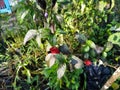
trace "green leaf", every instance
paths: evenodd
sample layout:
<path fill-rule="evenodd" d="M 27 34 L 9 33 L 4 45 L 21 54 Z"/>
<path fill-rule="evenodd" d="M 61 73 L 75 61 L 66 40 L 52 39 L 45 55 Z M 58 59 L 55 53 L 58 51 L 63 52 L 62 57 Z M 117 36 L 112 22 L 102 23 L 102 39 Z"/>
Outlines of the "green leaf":
<path fill-rule="evenodd" d="M 87 39 L 85 35 L 80 33 L 76 33 L 75 36 L 75 37 L 80 43 L 84 43 Z"/>
<path fill-rule="evenodd" d="M 87 40 L 86 43 L 88 46 L 94 49 L 96 48 L 96 46 L 94 42 L 90 40 Z"/>
<path fill-rule="evenodd" d="M 47 36 L 49 43 L 53 46 L 57 44 L 57 38 L 54 34 L 54 37 L 53 35 L 49 35 L 49 37 Z"/>
<path fill-rule="evenodd" d="M 115 31 L 119 32 L 120 31 L 120 25 L 118 23 L 119 26 L 117 26 L 117 25 L 110 28 L 111 31 Z"/>
<path fill-rule="evenodd" d="M 110 35 L 108 39 L 108 41 L 114 43 L 112 44 L 116 44 L 120 46 L 120 33 L 115 33 L 111 35 Z"/>
<path fill-rule="evenodd" d="M 55 57 L 59 63 L 64 63 L 65 61 L 65 56 L 62 54 L 56 54 Z"/>
<path fill-rule="evenodd" d="M 31 83 L 31 74 L 29 70 L 27 68 L 26 70 L 27 78 L 27 82 L 30 83 Z"/>
<path fill-rule="evenodd" d="M 90 53 L 85 53 L 84 56 L 85 59 L 88 59 L 90 55 L 88 54 Z"/>
<path fill-rule="evenodd" d="M 81 13 L 83 14 L 86 6 L 83 2 L 81 5 Z"/>
<path fill-rule="evenodd" d="M 88 45 L 85 45 L 83 48 L 84 53 L 85 52 L 89 52 L 90 48 Z"/>
<path fill-rule="evenodd" d="M 113 90 L 118 90 L 120 86 L 119 85 L 118 83 L 113 83 L 112 86 Z"/>
<path fill-rule="evenodd" d="M 46 48 L 46 52 L 49 52 L 51 47 L 52 47 L 50 43 L 46 40 L 46 43 L 44 44 Z"/>
<path fill-rule="evenodd" d="M 89 54 L 91 58 L 95 58 L 97 55 L 95 50 L 94 49 L 90 49 Z"/>
<path fill-rule="evenodd" d="M 110 0 L 112 1 L 110 10 L 112 10 L 115 5 L 115 0 Z"/>
<path fill-rule="evenodd" d="M 58 29 L 56 30 L 56 34 L 59 34 L 57 35 L 62 34 L 66 34 L 66 32 L 64 30 Z"/>
<path fill-rule="evenodd" d="M 36 39 L 38 46 L 40 46 L 41 49 L 43 49 L 43 44 L 41 42 L 41 34 L 38 33 L 36 37 Z"/>
<path fill-rule="evenodd" d="M 118 56 L 114 59 L 117 61 L 119 61 L 120 60 L 120 56 Z"/>
<path fill-rule="evenodd" d="M 105 52 L 103 52 L 102 55 L 105 59 L 107 57 L 107 53 Z"/>
<path fill-rule="evenodd" d="M 57 71 L 57 78 L 60 79 L 62 78 L 65 72 L 66 68 L 66 64 L 64 64 L 60 66 Z"/>
<path fill-rule="evenodd" d="M 38 30 L 39 32 L 40 33 L 41 33 L 42 38 L 49 38 L 51 36 L 50 31 L 49 29 L 43 28 Z"/>
<path fill-rule="evenodd" d="M 26 10 L 26 11 L 22 13 L 20 21 L 21 24 L 23 22 L 25 17 L 26 17 L 29 12 L 29 10 Z"/>
<path fill-rule="evenodd" d="M 56 18 L 61 24 L 63 21 L 63 17 L 61 15 L 57 14 L 56 17 Z"/>
<path fill-rule="evenodd" d="M 111 42 L 107 42 L 105 46 L 105 52 L 106 52 L 110 51 L 113 47 L 113 44 Z"/>
<path fill-rule="evenodd" d="M 99 1 L 99 10 L 102 11 L 103 11 L 107 3 L 103 1 Z"/>
<path fill-rule="evenodd" d="M 52 70 L 49 68 L 46 69 L 45 68 L 43 72 L 42 72 L 45 76 L 46 77 L 48 78 L 50 75 Z"/>

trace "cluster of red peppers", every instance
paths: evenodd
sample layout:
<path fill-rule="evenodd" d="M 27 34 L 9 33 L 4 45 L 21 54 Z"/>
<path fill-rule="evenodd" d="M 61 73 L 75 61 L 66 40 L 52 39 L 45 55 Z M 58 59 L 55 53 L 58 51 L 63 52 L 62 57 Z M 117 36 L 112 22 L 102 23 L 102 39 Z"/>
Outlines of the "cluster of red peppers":
<path fill-rule="evenodd" d="M 60 52 L 58 48 L 56 47 L 51 47 L 50 49 L 50 53 L 57 54 L 61 53 Z"/>

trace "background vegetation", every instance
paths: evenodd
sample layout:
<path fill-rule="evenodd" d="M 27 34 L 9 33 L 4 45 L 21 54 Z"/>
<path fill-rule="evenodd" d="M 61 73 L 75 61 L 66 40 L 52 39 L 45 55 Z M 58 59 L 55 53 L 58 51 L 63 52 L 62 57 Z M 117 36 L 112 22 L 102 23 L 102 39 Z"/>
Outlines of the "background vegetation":
<path fill-rule="evenodd" d="M 36 0 L 23 0 L 17 4 L 13 9 L 13 13 L 11 15 L 5 14 L 0 14 L 0 30 L 1 34 L 0 45 L 0 58 L 1 66 L 4 62 L 8 62 L 7 65 L 9 66 L 10 72 L 9 74 L 12 78 L 11 86 L 16 90 L 39 90 L 37 89 L 46 90 L 93 90 L 100 89 L 111 75 L 120 64 L 120 39 L 119 34 L 120 36 L 119 29 L 120 22 L 119 15 L 120 12 L 119 5 L 120 7 L 119 0 L 113 1 L 115 0 L 44 0 Z M 101 79 L 101 75 L 106 76 L 103 82 L 99 82 L 98 86 L 91 89 L 89 81 L 93 78 L 96 77 Z M 119 90 L 120 88 L 119 86 L 120 78 L 118 78 L 109 89 L 112 90 Z M 93 75 L 94 71 L 88 71 L 91 69 L 93 70 L 93 66 L 97 72 L 99 67 L 99 72 L 104 74 L 97 74 Z M 90 73 L 93 73 L 92 77 Z M 5 85 L 4 88 L 8 88 Z M 94 81 L 90 83 L 94 83 Z M 101 72 L 104 71 L 105 73 Z"/>

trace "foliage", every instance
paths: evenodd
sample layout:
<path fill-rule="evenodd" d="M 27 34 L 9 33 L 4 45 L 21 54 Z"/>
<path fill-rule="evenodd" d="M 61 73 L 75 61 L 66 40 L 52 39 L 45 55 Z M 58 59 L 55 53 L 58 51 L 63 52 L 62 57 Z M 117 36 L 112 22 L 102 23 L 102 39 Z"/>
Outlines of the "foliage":
<path fill-rule="evenodd" d="M 84 72 L 83 61 L 87 59 L 91 59 L 92 63 L 97 63 L 100 59 L 105 62 L 107 62 L 111 64 L 115 63 L 119 64 L 119 45 L 119 33 L 113 34 L 113 27 L 118 31 L 116 28 L 116 24 L 120 24 L 112 17 L 115 15 L 113 11 L 115 3 L 114 0 L 107 1 L 103 0 L 99 1 L 99 0 L 55 0 L 40 0 L 23 0 L 15 7 L 15 12 L 17 19 L 15 26 L 17 27 L 17 33 L 13 27 L 13 31 L 7 30 L 6 37 L 3 35 L 4 40 L 7 45 L 7 49 L 6 53 L 10 58 L 10 62 L 14 60 L 15 64 L 12 63 L 15 74 L 14 78 L 13 87 L 18 90 L 21 89 L 31 90 L 40 88 L 41 89 L 46 89 L 61 90 L 61 89 L 65 90 L 67 89 L 78 90 L 79 88 L 86 89 L 87 80 L 86 79 L 86 73 Z M 51 47 L 55 47 L 59 49 L 61 53 L 52 53 L 50 50 Z"/>
<path fill-rule="evenodd" d="M 116 33 L 112 34 L 110 37 L 109 35 L 108 41 L 112 42 L 114 44 L 120 45 L 120 38 L 119 40 L 120 33 Z"/>

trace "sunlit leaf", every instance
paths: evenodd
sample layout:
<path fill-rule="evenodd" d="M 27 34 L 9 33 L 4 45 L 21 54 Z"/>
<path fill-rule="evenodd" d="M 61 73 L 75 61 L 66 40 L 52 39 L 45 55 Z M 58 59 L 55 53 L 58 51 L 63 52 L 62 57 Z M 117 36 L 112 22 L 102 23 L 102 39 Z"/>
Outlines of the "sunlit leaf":
<path fill-rule="evenodd" d="M 52 47 L 50 43 L 49 43 L 47 40 L 45 45 L 46 47 L 46 52 L 50 51 L 51 46 Z"/>
<path fill-rule="evenodd" d="M 116 31 L 120 31 L 120 27 L 115 30 Z"/>
<path fill-rule="evenodd" d="M 118 83 L 113 83 L 112 86 L 113 90 L 118 90 L 120 86 L 119 85 Z"/>
<path fill-rule="evenodd" d="M 36 40 L 38 45 L 40 46 L 41 44 L 41 35 L 38 33 L 36 36 Z"/>
<path fill-rule="evenodd" d="M 60 79 L 62 78 L 65 72 L 66 68 L 66 64 L 64 64 L 60 66 L 57 71 L 57 78 Z"/>
<path fill-rule="evenodd" d="M 29 30 L 25 36 L 23 44 L 25 45 L 26 43 L 37 35 L 37 31 L 35 30 Z"/>
<path fill-rule="evenodd" d="M 33 15 L 33 19 L 35 22 L 36 16 L 36 14 Z"/>
<path fill-rule="evenodd" d="M 59 15 L 56 15 L 57 20 L 61 23 L 63 21 L 63 17 L 62 16 L 58 14 Z"/>
<path fill-rule="evenodd" d="M 98 66 L 103 65 L 103 61 L 99 59 L 98 64 Z"/>
<path fill-rule="evenodd" d="M 60 43 L 58 44 L 63 44 L 64 42 L 64 38 L 63 34 L 59 34 L 59 38 L 58 36 L 57 41 Z"/>
<path fill-rule="evenodd" d="M 37 70 L 35 70 L 30 73 L 34 74 L 41 74 L 42 73 L 42 69 L 40 68 Z"/>
<path fill-rule="evenodd" d="M 56 29 L 56 25 L 53 23 L 51 23 L 50 28 L 52 34 L 54 34 Z"/>
<path fill-rule="evenodd" d="M 96 48 L 96 46 L 94 42 L 90 40 L 87 40 L 86 43 L 87 45 L 94 49 Z"/>
<path fill-rule="evenodd" d="M 102 11 L 103 11 L 107 3 L 103 1 L 99 1 L 99 10 Z"/>
<path fill-rule="evenodd" d="M 120 46 L 120 33 L 115 33 L 111 35 L 110 35 L 108 39 L 108 41 L 114 43 L 112 44 L 116 44 Z"/>
<path fill-rule="evenodd" d="M 27 78 L 27 82 L 30 83 L 31 83 L 31 75 L 30 70 L 26 69 Z"/>
<path fill-rule="evenodd" d="M 84 11 L 86 6 L 83 2 L 81 5 L 81 13 L 83 14 Z"/>
<path fill-rule="evenodd" d="M 120 56 L 118 56 L 114 59 L 117 61 L 119 61 L 120 60 Z"/>
<path fill-rule="evenodd" d="M 21 16 L 20 22 L 21 24 L 24 20 L 24 19 L 29 12 L 29 10 L 27 10 L 24 12 L 23 13 Z"/>
<path fill-rule="evenodd" d="M 51 53 L 49 54 L 45 57 L 45 60 L 48 67 L 52 67 L 54 64 L 56 60 L 55 55 Z"/>
<path fill-rule="evenodd" d="M 105 59 L 107 57 L 107 53 L 105 52 L 103 52 L 102 55 Z"/>
<path fill-rule="evenodd" d="M 111 6 L 110 10 L 112 10 L 115 5 L 115 0 L 111 0 Z"/>
<path fill-rule="evenodd" d="M 107 42 L 105 46 L 106 48 L 105 47 L 105 52 L 106 52 L 110 51 L 113 47 L 113 44 L 111 42 Z"/>
<path fill-rule="evenodd" d="M 36 42 L 37 40 L 38 45 L 42 50 L 43 48 L 43 44 L 41 42 L 41 38 L 42 38 L 40 33 L 38 33 L 36 37 Z"/>
<path fill-rule="evenodd" d="M 89 52 L 90 48 L 88 45 L 84 45 L 82 49 L 83 49 L 84 52 Z"/>
<path fill-rule="evenodd" d="M 119 23 L 116 25 L 111 27 L 110 30 L 113 31 L 118 31 L 116 32 L 120 31 L 120 24 Z"/>

